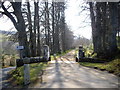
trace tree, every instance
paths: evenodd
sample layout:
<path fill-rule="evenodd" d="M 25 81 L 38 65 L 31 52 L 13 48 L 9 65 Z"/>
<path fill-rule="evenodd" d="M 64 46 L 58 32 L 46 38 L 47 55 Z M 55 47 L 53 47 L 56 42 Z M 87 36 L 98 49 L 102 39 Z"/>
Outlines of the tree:
<path fill-rule="evenodd" d="M 30 56 L 29 51 L 27 39 L 26 30 L 25 22 L 22 15 L 21 8 L 21 2 L 10 2 L 12 6 L 14 11 L 12 12 L 14 13 L 9 12 L 5 6 L 4 3 L 6 2 L 2 2 L 2 8 L 4 11 L 5 12 L 0 12 L 3 14 L 10 18 L 10 19 L 13 23 L 15 27 L 18 32 L 18 36 L 19 44 L 20 46 L 24 46 L 24 50 L 22 50 L 21 56 L 24 57 L 29 57 Z"/>
<path fill-rule="evenodd" d="M 117 45 L 116 38 L 118 23 L 118 3 L 112 3 L 102 2 L 98 2 L 94 3 L 90 2 L 89 4 L 90 8 L 90 13 L 91 19 L 92 23 L 91 21 L 92 31 L 93 38 L 94 52 L 96 52 L 99 58 L 100 57 L 106 58 L 114 56 L 115 52 L 117 52 Z"/>
<path fill-rule="evenodd" d="M 32 26 L 32 22 L 31 18 L 32 16 L 31 15 L 30 4 L 31 3 L 27 2 L 27 11 L 28 9 L 27 17 L 28 23 L 28 27 L 30 34 L 29 42 L 30 50 L 30 56 L 32 56 L 34 52 L 34 48 L 33 47 L 34 43 L 33 38 L 33 33 L 32 28 L 33 30 Z"/>
<path fill-rule="evenodd" d="M 73 46 L 70 46 L 73 41 L 73 34 L 69 29 L 66 23 L 65 22 L 65 3 L 63 2 L 47 2 L 49 1 L 44 2 L 34 1 L 34 5 L 32 6 L 33 3 L 29 1 L 29 2 L 22 3 L 24 2 L 10 2 L 11 6 L 10 7 L 12 6 L 14 11 L 13 13 L 7 11 L 7 6 L 6 8 L 3 3 L 3 7 L 2 5 L 4 12 L 1 13 L 3 13 L 9 17 L 13 23 L 18 32 L 16 35 L 18 38 L 19 44 L 25 47 L 24 51 L 23 49 L 23 53 L 22 57 L 27 57 L 31 56 L 34 57 L 42 55 L 42 46 L 46 44 L 50 47 L 50 50 L 52 54 L 61 52 L 71 48 Z M 70 39 L 72 40 L 69 40 Z"/>

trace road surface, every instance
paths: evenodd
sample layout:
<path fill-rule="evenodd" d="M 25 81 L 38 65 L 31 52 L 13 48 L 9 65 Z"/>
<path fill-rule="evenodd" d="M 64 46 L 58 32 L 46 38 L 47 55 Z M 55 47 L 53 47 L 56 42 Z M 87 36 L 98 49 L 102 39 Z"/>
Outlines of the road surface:
<path fill-rule="evenodd" d="M 63 57 L 56 59 L 55 57 L 55 60 L 51 61 L 45 72 L 43 76 L 43 80 L 42 84 L 38 83 L 35 86 L 34 84 L 34 88 L 118 88 L 118 79 L 120 79 L 116 76 L 112 74 L 110 74 L 105 71 L 101 71 L 94 69 L 86 67 L 84 67 L 75 62 L 74 57 L 74 53 L 75 55 L 74 51 L 72 51 L 70 52 L 64 56 L 61 56 Z"/>
<path fill-rule="evenodd" d="M 3 89 L 5 87 L 6 89 L 9 85 L 7 78 L 8 80 L 8 72 L 16 68 L 17 67 L 9 67 L 7 68 L 3 68 L 2 71 L 1 76 L 2 78 L 0 82 L 2 86 Z"/>

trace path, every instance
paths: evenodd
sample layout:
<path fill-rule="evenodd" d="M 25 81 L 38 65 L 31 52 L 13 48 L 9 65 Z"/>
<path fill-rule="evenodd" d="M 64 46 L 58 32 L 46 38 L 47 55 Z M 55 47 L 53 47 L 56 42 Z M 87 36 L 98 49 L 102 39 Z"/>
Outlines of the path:
<path fill-rule="evenodd" d="M 109 74 L 109 73 L 90 68 L 84 67 L 75 62 L 74 57 L 74 51 L 72 51 L 70 52 L 64 56 L 60 57 L 62 58 L 56 59 L 50 63 L 49 67 L 47 68 L 45 73 L 43 77 L 43 82 L 42 84 L 38 83 L 33 87 L 36 88 L 118 88 L 118 77 L 112 74 Z"/>
<path fill-rule="evenodd" d="M 17 67 L 10 67 L 1 69 L 2 71 L 1 78 L 2 82 L 1 80 L 0 82 L 2 86 L 3 89 L 5 86 L 5 88 L 9 86 L 8 79 L 7 81 L 8 77 L 7 79 L 8 75 L 8 72 L 16 68 Z"/>

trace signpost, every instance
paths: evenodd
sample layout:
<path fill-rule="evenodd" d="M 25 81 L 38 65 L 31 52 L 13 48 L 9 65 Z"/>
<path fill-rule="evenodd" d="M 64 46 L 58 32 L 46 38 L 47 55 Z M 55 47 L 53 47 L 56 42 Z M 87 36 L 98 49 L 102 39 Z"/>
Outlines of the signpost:
<path fill-rule="evenodd" d="M 17 46 L 16 49 L 19 50 L 23 50 L 24 48 L 24 46 Z"/>

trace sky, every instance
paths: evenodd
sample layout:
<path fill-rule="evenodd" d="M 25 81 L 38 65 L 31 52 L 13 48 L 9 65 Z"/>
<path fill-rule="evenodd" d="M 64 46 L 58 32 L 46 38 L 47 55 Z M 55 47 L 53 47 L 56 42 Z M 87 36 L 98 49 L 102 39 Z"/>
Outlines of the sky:
<path fill-rule="evenodd" d="M 81 0 L 68 0 L 66 6 L 65 14 L 66 18 L 66 22 L 68 26 L 69 26 L 71 31 L 73 31 L 74 35 L 77 36 L 81 36 L 86 38 L 89 39 L 91 38 L 91 31 L 90 20 L 89 15 L 85 15 L 88 14 L 89 14 L 89 13 L 88 9 L 86 12 L 86 10 L 81 13 L 80 13 L 82 10 L 81 6 L 83 5 L 82 3 L 84 2 Z M 0 30 L 4 30 L 9 31 L 7 30 L 11 31 L 15 31 L 15 28 L 12 27 L 14 27 L 11 21 L 5 16 L 3 17 L 1 17 L 0 20 Z M 88 23 L 85 23 L 86 21 Z M 83 22 L 84 20 L 85 22 Z"/>
<path fill-rule="evenodd" d="M 81 8 L 83 1 L 84 0 L 69 0 L 68 4 L 67 5 L 67 9 L 65 10 L 66 16 L 66 21 L 68 25 L 69 25 L 71 29 L 74 33 L 74 35 L 79 36 L 79 35 L 84 37 L 88 39 L 89 39 L 93 36 L 90 34 L 92 34 L 91 30 L 90 19 L 90 15 L 85 15 L 88 14 L 89 14 L 89 10 L 86 11 L 86 10 L 81 13 L 80 12 L 84 9 L 82 8 Z M 86 20 L 85 21 L 85 22 L 82 21 Z"/>

